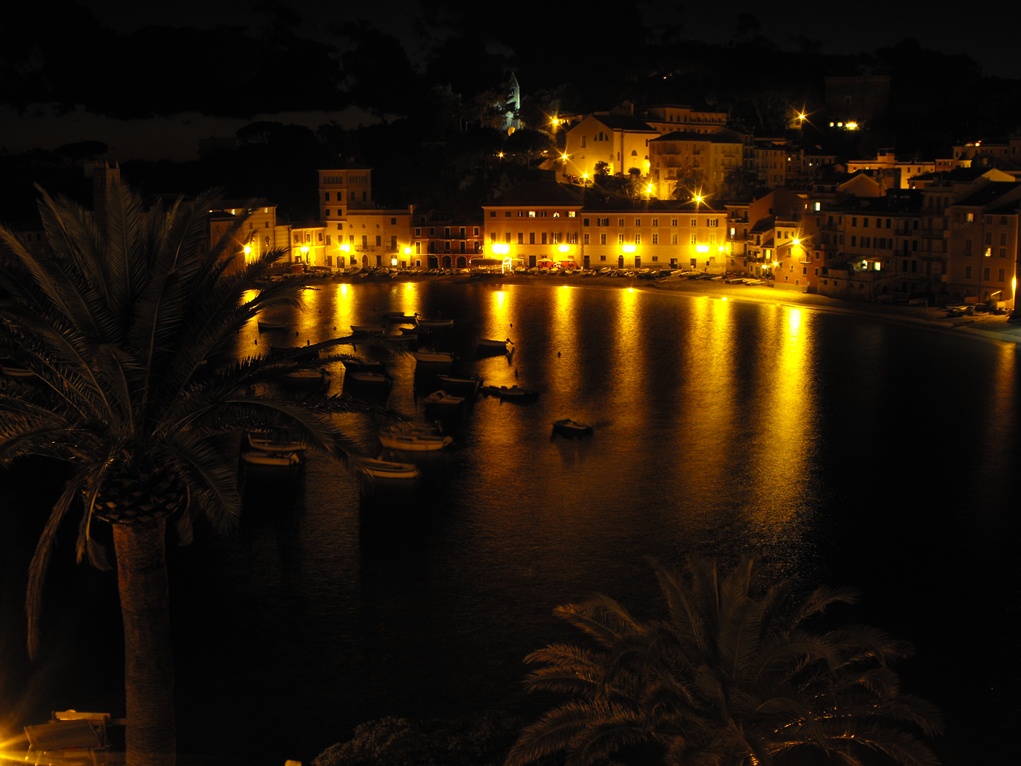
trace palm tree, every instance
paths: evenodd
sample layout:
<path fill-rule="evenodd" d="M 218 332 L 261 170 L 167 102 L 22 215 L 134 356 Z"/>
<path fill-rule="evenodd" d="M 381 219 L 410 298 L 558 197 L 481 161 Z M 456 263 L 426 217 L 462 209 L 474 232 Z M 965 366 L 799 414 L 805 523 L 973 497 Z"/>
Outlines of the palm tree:
<path fill-rule="evenodd" d="M 30 657 L 38 651 L 40 602 L 44 577 L 60 526 L 72 514 L 78 518 L 77 559 L 88 559 L 104 523 L 111 524 L 125 646 L 127 764 L 138 766 L 171 766 L 176 756 L 166 550 L 168 519 L 180 523 L 201 514 L 224 533 L 237 520 L 242 504 L 237 488 L 236 453 L 221 448 L 226 435 L 258 427 L 275 430 L 344 461 L 354 447 L 330 425 L 330 409 L 360 409 L 332 396 L 316 403 L 271 396 L 268 382 L 299 365 L 325 362 L 252 357 L 216 367 L 209 362 L 236 340 L 237 331 L 270 305 L 297 305 L 300 285 L 287 281 L 261 286 L 260 280 L 283 251 L 268 252 L 246 264 L 241 253 L 246 216 L 241 214 L 219 240 L 211 245 L 208 212 L 216 195 L 208 192 L 189 204 L 182 199 L 145 208 L 138 195 L 114 181 L 105 198 L 105 215 L 94 215 L 76 203 L 41 192 L 38 206 L 46 236 L 46 248 L 30 248 L 8 229 L 0 229 L 0 349 L 34 376 L 0 379 L 0 465 L 31 455 L 55 458 L 69 466 L 69 477 L 50 513 L 31 562 L 26 605 Z"/>
<path fill-rule="evenodd" d="M 604 764 L 614 757 L 637 758 L 634 762 L 726 766 L 796 763 L 799 756 L 850 766 L 876 763 L 933 766 L 938 760 L 921 738 L 941 732 L 941 716 L 931 703 L 902 692 L 891 662 L 910 655 L 910 647 L 871 627 L 856 625 L 814 631 L 812 625 L 830 605 L 855 601 L 852 591 L 819 588 L 800 603 L 791 584 L 766 585 L 757 562 L 747 557 L 729 573 L 721 574 L 715 562 L 690 556 L 682 574 L 652 562 L 669 615 L 662 619 L 639 620 L 618 602 L 604 595 L 556 608 L 554 613 L 587 635 L 588 645 L 551 644 L 526 656 L 527 663 L 537 666 L 526 678 L 527 689 L 566 695 L 567 700 L 524 729 L 508 755 L 507 766 L 521 766 L 564 752 L 571 764 Z"/>

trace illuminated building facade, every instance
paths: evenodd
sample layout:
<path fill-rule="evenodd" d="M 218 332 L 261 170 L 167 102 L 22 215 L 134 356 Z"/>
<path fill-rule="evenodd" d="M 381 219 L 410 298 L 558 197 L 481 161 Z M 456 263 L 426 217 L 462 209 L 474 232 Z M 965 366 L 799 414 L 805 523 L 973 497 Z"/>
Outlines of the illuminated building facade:
<path fill-rule="evenodd" d="M 744 165 L 744 139 L 742 135 L 730 130 L 718 130 L 712 133 L 672 132 L 661 136 L 649 142 L 650 178 L 656 196 L 662 199 L 675 198 L 675 190 L 678 185 L 692 193 L 699 192 L 709 196 L 715 193 L 722 187 L 726 175 L 732 170 L 739 169 Z"/>
<path fill-rule="evenodd" d="M 426 214 L 416 212 L 413 230 L 413 245 L 416 261 L 423 263 L 422 268 L 461 269 L 470 268 L 473 260 L 482 254 L 484 250 L 481 219 L 467 220 L 450 215 L 438 214 L 434 212 Z"/>
<path fill-rule="evenodd" d="M 562 172 L 565 177 L 578 179 L 594 177 L 599 169 L 604 169 L 607 175 L 628 174 L 635 168 L 643 177 L 649 173 L 649 142 L 659 136 L 658 132 L 641 119 L 625 114 L 591 114 L 567 130 L 565 151 L 567 158 L 562 167 Z"/>
<path fill-rule="evenodd" d="M 603 199 L 594 192 L 584 195 L 574 189 L 551 182 L 537 182 L 518 185 L 484 207 L 485 255 L 492 258 L 508 258 L 516 265 L 527 268 L 574 267 L 590 269 L 691 269 L 722 274 L 729 268 L 731 250 L 727 235 L 727 211 L 713 208 L 705 203 L 652 200 L 623 201 Z"/>
<path fill-rule="evenodd" d="M 342 268 L 353 265 L 375 268 L 421 268 L 421 258 L 416 258 L 412 234 L 413 206 L 399 209 L 381 209 L 376 207 L 372 199 L 371 168 L 351 165 L 343 168 L 319 169 L 319 196 L 320 216 L 323 227 L 324 265 L 334 268 Z"/>

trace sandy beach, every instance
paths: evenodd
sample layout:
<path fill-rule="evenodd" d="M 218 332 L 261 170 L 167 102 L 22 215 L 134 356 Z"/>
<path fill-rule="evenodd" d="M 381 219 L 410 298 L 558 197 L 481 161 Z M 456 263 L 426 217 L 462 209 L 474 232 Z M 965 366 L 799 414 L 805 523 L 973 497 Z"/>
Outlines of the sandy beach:
<path fill-rule="evenodd" d="M 937 330 L 967 335 L 979 339 L 1010 343 L 1021 343 L 1021 323 L 1007 323 L 1007 316 L 982 313 L 960 317 L 949 317 L 945 308 L 897 305 L 850 301 L 807 293 L 800 289 L 759 285 L 729 284 L 721 280 L 693 280 L 675 277 L 654 280 L 601 276 L 509 274 L 492 280 L 490 284 L 563 284 L 589 288 L 618 289 L 628 288 L 676 293 L 680 296 L 701 297 L 805 307 L 815 311 L 865 316 L 874 319 L 921 325 Z M 461 275 L 453 277 L 423 277 L 427 279 L 450 279 L 470 281 L 473 277 Z"/>

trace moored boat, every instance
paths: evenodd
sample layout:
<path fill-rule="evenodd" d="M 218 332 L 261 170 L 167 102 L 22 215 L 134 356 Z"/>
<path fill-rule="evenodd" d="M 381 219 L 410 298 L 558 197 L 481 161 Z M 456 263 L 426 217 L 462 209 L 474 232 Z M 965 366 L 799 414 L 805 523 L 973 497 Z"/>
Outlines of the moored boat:
<path fill-rule="evenodd" d="M 285 440 L 274 437 L 268 433 L 248 432 L 242 438 L 242 452 L 277 453 L 303 455 L 307 446 L 301 442 Z"/>
<path fill-rule="evenodd" d="M 441 328 L 452 327 L 454 324 L 454 319 L 430 318 L 417 317 L 416 323 L 419 327 L 428 328 Z"/>
<path fill-rule="evenodd" d="M 382 429 L 379 434 L 379 440 L 384 448 L 403 451 L 416 452 L 438 451 L 453 445 L 453 437 L 437 432 L 434 428 L 412 426 L 403 424 L 395 424 Z"/>
<path fill-rule="evenodd" d="M 279 379 L 281 385 L 294 390 L 309 391 L 324 389 L 329 386 L 328 375 L 323 369 L 296 369 L 282 374 Z"/>
<path fill-rule="evenodd" d="M 284 322 L 280 321 L 258 320 L 257 323 L 259 332 L 283 331 L 288 329 L 288 325 Z"/>
<path fill-rule="evenodd" d="M 426 407 L 436 407 L 453 408 L 462 406 L 466 401 L 465 397 L 453 395 L 441 389 L 430 393 L 424 400 Z"/>
<path fill-rule="evenodd" d="M 516 385 L 510 387 L 504 386 L 487 385 L 482 387 L 481 392 L 486 395 L 498 398 L 502 401 L 529 402 L 537 400 L 539 396 L 539 391 L 535 389 L 523 388 Z"/>
<path fill-rule="evenodd" d="M 351 329 L 354 334 L 380 335 L 384 333 L 386 328 L 382 325 L 364 324 L 366 325 L 350 325 Z"/>
<path fill-rule="evenodd" d="M 423 364 L 446 365 L 451 365 L 455 359 L 455 355 L 451 352 L 429 351 L 417 351 L 412 353 L 417 362 Z"/>
<path fill-rule="evenodd" d="M 552 427 L 553 434 L 569 438 L 591 435 L 593 431 L 593 426 L 575 421 L 573 419 L 565 418 L 553 422 Z"/>
<path fill-rule="evenodd" d="M 395 479 L 409 480 L 420 476 L 420 469 L 413 463 L 391 461 L 375 458 L 357 458 L 353 463 L 355 468 L 361 473 L 372 478 Z"/>
<path fill-rule="evenodd" d="M 483 339 L 478 342 L 478 352 L 481 354 L 508 354 L 512 349 L 513 343 L 509 338 L 504 340 L 492 339 Z"/>

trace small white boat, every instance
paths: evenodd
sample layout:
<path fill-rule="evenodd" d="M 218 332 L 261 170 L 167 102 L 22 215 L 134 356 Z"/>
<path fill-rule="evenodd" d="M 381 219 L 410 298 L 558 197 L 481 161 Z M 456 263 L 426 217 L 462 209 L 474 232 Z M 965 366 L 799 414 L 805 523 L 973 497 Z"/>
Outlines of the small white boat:
<path fill-rule="evenodd" d="M 396 323 L 408 323 L 415 324 L 417 317 L 417 313 L 415 313 L 408 315 L 398 311 L 382 311 L 382 316 L 387 322 Z"/>
<path fill-rule="evenodd" d="M 522 388 L 516 385 L 509 387 L 505 386 L 487 385 L 482 387 L 481 392 L 485 395 L 498 398 L 502 401 L 527 402 L 532 402 L 538 399 L 539 395 L 539 391 L 535 389 Z"/>
<path fill-rule="evenodd" d="M 257 324 L 259 333 L 274 331 L 283 331 L 288 329 L 287 323 L 280 321 L 258 320 Z"/>
<path fill-rule="evenodd" d="M 364 475 L 374 478 L 399 479 L 414 479 L 420 476 L 420 470 L 415 464 L 411 463 L 398 462 L 372 458 L 358 458 L 354 463 L 356 469 Z"/>
<path fill-rule="evenodd" d="M 307 391 L 323 389 L 327 388 L 329 384 L 327 373 L 320 369 L 298 369 L 284 373 L 280 378 L 280 384 L 286 387 L 297 390 Z"/>
<path fill-rule="evenodd" d="M 425 397 L 424 402 L 426 406 L 459 407 L 464 404 L 466 399 L 462 396 L 452 395 L 441 389 L 433 392 Z"/>
<path fill-rule="evenodd" d="M 418 363 L 427 364 L 436 364 L 451 365 L 455 359 L 455 355 L 449 352 L 429 351 L 416 351 L 411 353 Z"/>
<path fill-rule="evenodd" d="M 402 425 L 392 425 L 380 430 L 379 439 L 383 447 L 395 450 L 414 452 L 438 451 L 453 445 L 453 439 L 448 435 L 442 434 L 431 428 Z"/>
<path fill-rule="evenodd" d="M 345 374 L 345 381 L 368 385 L 387 385 L 392 382 L 392 378 L 384 372 L 380 372 L 364 370 L 348 370 Z"/>
<path fill-rule="evenodd" d="M 509 338 L 504 340 L 490 339 L 483 339 L 479 341 L 478 348 L 479 352 L 485 354 L 505 354 L 510 353 L 513 343 Z"/>
<path fill-rule="evenodd" d="M 303 442 L 285 441 L 274 438 L 270 434 L 248 432 L 242 437 L 242 451 L 247 452 L 276 453 L 294 453 L 300 455 L 306 451 L 306 446 Z"/>
<path fill-rule="evenodd" d="M 292 469 L 298 467 L 301 463 L 301 456 L 295 452 L 266 452 L 258 450 L 241 452 L 240 459 L 247 466 L 261 468 L 275 468 Z"/>
<path fill-rule="evenodd" d="M 552 427 L 553 434 L 569 438 L 591 435 L 593 431 L 593 426 L 575 421 L 573 419 L 565 418 L 553 422 Z"/>
<path fill-rule="evenodd" d="M 453 319 L 429 318 L 424 318 L 418 317 L 416 323 L 419 327 L 430 328 L 440 328 L 451 327 L 455 324 Z"/>
<path fill-rule="evenodd" d="M 477 395 L 483 384 L 483 380 L 478 376 L 459 376 L 442 373 L 435 376 L 438 381 L 444 385 L 447 390 L 458 395 L 463 394 L 472 396 L 473 398 Z"/>

